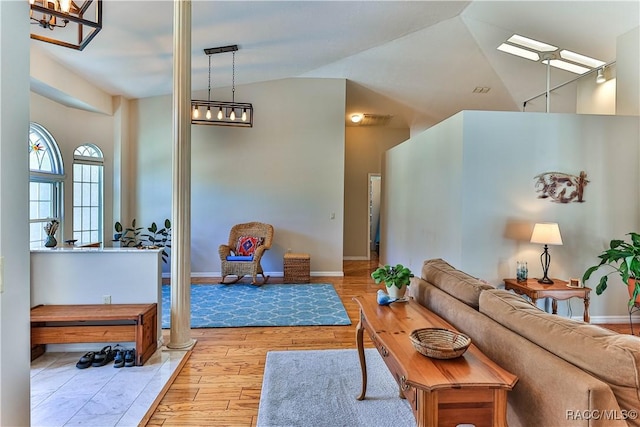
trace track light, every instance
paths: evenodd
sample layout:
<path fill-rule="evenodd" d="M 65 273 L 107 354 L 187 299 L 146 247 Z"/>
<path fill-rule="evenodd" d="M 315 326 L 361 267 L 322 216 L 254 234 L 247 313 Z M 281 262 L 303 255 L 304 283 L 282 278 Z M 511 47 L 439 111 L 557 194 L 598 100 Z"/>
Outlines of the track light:
<path fill-rule="evenodd" d="M 606 80 L 604 67 L 601 68 L 597 70 L 596 82 L 599 84 L 604 83 Z"/>

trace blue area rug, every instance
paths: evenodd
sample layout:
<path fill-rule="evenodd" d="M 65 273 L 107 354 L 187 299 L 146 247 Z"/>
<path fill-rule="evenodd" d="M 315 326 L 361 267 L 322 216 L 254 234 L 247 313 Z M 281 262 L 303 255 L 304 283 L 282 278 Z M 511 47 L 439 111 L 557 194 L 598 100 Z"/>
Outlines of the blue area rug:
<path fill-rule="evenodd" d="M 339 297 L 331 284 L 269 284 L 258 287 L 248 284 L 216 285 L 191 285 L 191 328 L 266 326 L 350 325 L 351 322 Z M 162 285 L 162 328 L 170 328 L 170 285 Z"/>

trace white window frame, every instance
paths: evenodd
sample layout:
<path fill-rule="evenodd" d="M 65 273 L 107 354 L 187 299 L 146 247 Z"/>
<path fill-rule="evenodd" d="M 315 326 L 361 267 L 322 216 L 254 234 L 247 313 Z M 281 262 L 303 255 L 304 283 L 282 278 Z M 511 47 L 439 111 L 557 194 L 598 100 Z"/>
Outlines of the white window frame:
<path fill-rule="evenodd" d="M 61 225 L 58 232 L 59 236 L 63 235 L 63 184 L 65 177 L 62 157 L 57 143 L 52 135 L 41 124 L 31 122 L 29 132 L 28 143 L 30 167 L 29 211 L 30 233 L 30 248 L 42 247 L 46 238 L 44 227 L 48 222 L 54 219 L 58 220 Z M 34 215 L 33 212 L 41 212 L 39 195 L 31 194 L 31 183 L 51 185 L 51 190 L 49 198 L 50 208 L 47 216 Z M 43 170 L 43 156 L 47 156 L 48 167 Z M 38 164 L 31 168 L 31 163 L 34 158 Z M 34 146 L 40 143 L 39 149 Z M 37 204 L 34 210 L 33 202 Z"/>
<path fill-rule="evenodd" d="M 73 238 L 84 244 L 102 242 L 104 234 L 104 226 L 103 222 L 104 208 L 104 159 L 103 154 L 99 147 L 94 144 L 86 143 L 74 149 L 73 178 Z M 95 176 L 90 171 L 88 181 L 83 173 L 78 171 L 78 166 L 82 169 L 87 166 L 96 171 Z M 92 209 L 97 209 L 97 215 L 90 214 Z M 84 216 L 88 209 L 90 215 Z M 85 194 L 88 189 L 89 194 Z"/>

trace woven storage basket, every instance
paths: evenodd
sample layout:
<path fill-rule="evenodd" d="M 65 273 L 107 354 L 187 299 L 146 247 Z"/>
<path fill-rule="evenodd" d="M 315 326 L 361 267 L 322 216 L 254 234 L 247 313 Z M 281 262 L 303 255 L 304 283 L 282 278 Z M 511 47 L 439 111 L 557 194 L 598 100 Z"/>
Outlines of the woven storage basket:
<path fill-rule="evenodd" d="M 461 356 L 467 349 L 471 343 L 471 339 L 466 335 L 443 328 L 425 328 L 411 331 L 410 338 L 416 350 L 427 357 L 439 359 L 449 359 Z"/>
<path fill-rule="evenodd" d="M 310 283 L 310 255 L 303 253 L 286 253 L 284 256 L 284 283 Z"/>

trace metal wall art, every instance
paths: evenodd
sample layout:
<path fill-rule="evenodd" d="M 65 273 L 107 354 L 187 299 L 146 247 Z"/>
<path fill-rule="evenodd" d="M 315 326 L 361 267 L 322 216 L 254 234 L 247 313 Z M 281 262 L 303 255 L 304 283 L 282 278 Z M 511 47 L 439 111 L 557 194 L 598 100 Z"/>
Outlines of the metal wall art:
<path fill-rule="evenodd" d="M 584 202 L 584 188 L 589 182 L 586 178 L 586 173 L 582 170 L 578 176 L 560 172 L 548 172 L 540 174 L 534 177 L 536 190 L 539 194 L 538 198 L 549 198 L 554 202 L 562 203 L 577 202 Z"/>

